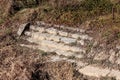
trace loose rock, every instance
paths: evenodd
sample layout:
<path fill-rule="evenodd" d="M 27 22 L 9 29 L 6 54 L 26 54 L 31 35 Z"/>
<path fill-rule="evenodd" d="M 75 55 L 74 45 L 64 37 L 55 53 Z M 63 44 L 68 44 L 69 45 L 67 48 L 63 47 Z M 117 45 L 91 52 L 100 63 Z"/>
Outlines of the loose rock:
<path fill-rule="evenodd" d="M 29 29 L 30 25 L 30 23 L 26 23 L 21 25 L 20 25 L 19 29 L 17 33 L 20 37 L 25 31 L 25 30 Z"/>

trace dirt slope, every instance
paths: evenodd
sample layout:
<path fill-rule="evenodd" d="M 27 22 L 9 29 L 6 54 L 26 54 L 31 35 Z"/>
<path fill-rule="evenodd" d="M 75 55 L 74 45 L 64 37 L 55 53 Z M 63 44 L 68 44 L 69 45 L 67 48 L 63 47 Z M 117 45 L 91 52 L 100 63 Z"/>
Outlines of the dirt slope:
<path fill-rule="evenodd" d="M 58 12 L 56 9 L 66 6 L 69 4 L 78 4 L 78 2 L 74 2 L 74 0 L 71 1 L 67 0 L 65 0 L 69 2 L 64 2 L 66 1 L 62 0 L 59 2 L 61 0 L 49 0 L 50 1 L 49 5 L 53 6 L 48 8 L 48 5 L 46 5 L 40 4 L 40 2 L 36 2 L 36 0 L 31 0 L 31 2 L 25 2 L 28 0 L 0 0 L 0 80 L 52 80 L 108 80 L 115 80 L 115 78 L 104 77 L 100 78 L 90 77 L 82 74 L 75 69 L 74 69 L 76 65 L 75 63 L 66 62 L 65 60 L 53 62 L 49 62 L 51 58 L 51 56 L 56 55 L 56 53 L 49 54 L 45 52 L 39 50 L 35 50 L 24 47 L 20 47 L 19 44 L 32 44 L 28 42 L 24 40 L 23 40 L 16 35 L 16 33 L 18 30 L 19 26 L 23 23 L 30 22 L 34 25 L 35 21 L 42 20 L 49 23 L 54 23 L 61 24 L 70 25 L 73 27 L 81 28 L 86 30 L 88 31 L 84 34 L 88 34 L 94 38 L 100 44 L 104 47 L 103 50 L 108 50 L 112 49 L 115 50 L 115 56 L 113 51 L 113 55 L 109 54 L 109 59 L 111 55 L 112 55 L 111 58 L 115 59 L 113 60 L 119 59 L 116 57 L 120 56 L 120 55 L 116 54 L 120 51 L 116 48 L 117 43 L 119 46 L 120 42 L 120 22 L 119 17 L 117 18 L 115 22 L 113 22 L 111 17 L 106 19 L 106 18 L 99 19 L 99 17 L 96 18 L 98 19 L 93 19 L 93 17 L 90 17 L 90 22 L 89 19 L 84 24 L 80 25 L 82 21 L 86 18 L 86 11 L 85 13 L 77 11 L 77 13 L 73 11 L 73 12 L 70 11 L 66 12 L 58 10 Z M 101 63 L 103 67 L 109 67 L 109 66 L 115 69 L 119 69 L 119 65 L 114 65 L 109 62 L 108 59 L 100 61 L 101 62 L 93 61 L 93 58 L 87 58 L 95 55 L 91 52 L 89 53 L 88 53 L 86 58 L 86 62 L 91 63 L 93 64 L 97 62 L 99 66 Z M 102 59 L 107 57 L 99 57 L 102 56 L 107 55 L 105 51 L 102 53 L 98 53 L 97 58 Z M 73 59 L 76 57 L 72 56 L 71 56 L 67 58 Z M 58 8 L 54 8 L 55 10 L 51 10 L 53 9 L 52 7 L 55 6 L 59 7 Z M 101 47 L 97 47 L 96 50 L 101 49 Z M 83 13 L 82 15 L 78 15 L 79 13 Z M 91 43 L 88 47 L 89 48 L 91 47 Z M 90 67 L 88 66 L 89 67 L 85 67 L 85 69 Z M 44 2 L 43 0 L 39 0 L 39 1 L 43 1 Z M 57 4 L 54 3 L 56 2 Z M 44 6 L 39 6 L 42 5 Z M 71 32 L 73 31 L 68 31 Z M 22 37 L 23 38 L 26 36 Z M 65 56 L 60 56 L 63 57 Z"/>

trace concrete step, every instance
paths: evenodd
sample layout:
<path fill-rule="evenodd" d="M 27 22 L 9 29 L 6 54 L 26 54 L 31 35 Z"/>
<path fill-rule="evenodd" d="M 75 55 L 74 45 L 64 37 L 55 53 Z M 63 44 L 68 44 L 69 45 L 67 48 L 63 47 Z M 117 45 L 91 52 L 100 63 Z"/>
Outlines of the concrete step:
<path fill-rule="evenodd" d="M 25 32 L 25 35 L 30 36 L 32 38 L 39 40 L 48 40 L 57 42 L 61 42 L 65 44 L 72 45 L 76 46 L 78 44 L 79 46 L 79 43 L 82 47 L 83 46 L 86 44 L 84 40 L 78 40 L 73 38 L 65 37 L 57 35 L 54 35 L 46 33 L 34 32 L 27 32 L 29 31 Z"/>
<path fill-rule="evenodd" d="M 83 48 L 72 46 L 66 45 L 62 43 L 58 43 L 53 41 L 45 40 L 41 41 L 39 44 L 43 45 L 41 46 L 46 46 L 58 49 L 65 51 L 79 52 L 81 52 L 85 53 L 85 49 Z"/>
<path fill-rule="evenodd" d="M 111 69 L 113 70 L 106 68 L 101 68 L 96 66 L 90 65 L 84 67 L 80 69 L 79 68 L 79 72 L 85 75 L 99 78 L 102 77 L 114 77 L 117 79 L 115 80 L 120 80 L 120 70 Z"/>
<path fill-rule="evenodd" d="M 77 39 L 88 40 L 92 40 L 92 37 L 89 36 L 85 34 L 79 33 L 71 33 L 61 30 L 60 30 L 53 28 L 49 28 L 41 27 L 37 27 L 32 25 L 32 26 L 29 27 L 33 30 L 35 30 L 41 32 L 41 33 L 46 32 L 50 34 L 63 36 L 68 37 L 74 38 Z"/>
<path fill-rule="evenodd" d="M 80 73 L 82 73 L 84 75 L 91 77 L 101 78 L 102 77 L 113 77 L 117 79 L 115 80 L 120 80 L 120 70 L 118 70 L 112 69 L 112 70 L 107 68 L 103 68 L 98 66 L 91 65 L 87 65 L 89 64 L 81 61 L 78 61 L 66 58 L 62 57 L 64 58 L 62 58 L 58 56 L 52 56 L 51 59 L 51 61 L 56 62 L 56 61 L 60 61 L 64 60 L 69 62 L 76 63 L 77 67 L 81 69 L 78 69 Z"/>
<path fill-rule="evenodd" d="M 102 50 L 97 50 L 91 49 L 91 45 L 89 48 L 92 50 L 90 50 L 91 54 L 87 54 L 86 51 L 88 48 L 86 45 L 90 46 L 89 42 L 92 43 L 93 38 L 89 36 L 89 35 L 84 32 L 86 31 L 81 29 L 75 28 L 66 27 L 62 25 L 57 25 L 47 24 L 41 21 L 39 27 L 34 25 L 30 26 L 31 31 L 27 31 L 26 30 L 25 35 L 29 37 L 26 39 L 30 42 L 38 44 L 36 45 L 29 45 L 21 44 L 21 46 L 24 46 L 29 48 L 43 50 L 45 52 L 56 52 L 57 55 L 53 56 L 51 56 L 51 61 L 56 62 L 54 61 L 59 61 L 63 60 L 68 61 L 74 63 L 76 63 L 77 67 L 76 68 L 78 71 L 84 75 L 100 78 L 101 77 L 114 77 L 118 80 L 120 80 L 120 70 L 111 69 L 107 68 L 100 67 L 100 65 L 98 66 L 92 65 L 91 64 L 85 56 L 90 55 L 89 59 L 90 58 L 93 58 L 93 62 L 94 61 L 98 60 L 98 62 L 102 60 L 104 60 L 108 59 L 110 61 L 116 62 L 116 64 L 120 64 L 120 60 L 119 58 L 113 61 L 116 57 L 116 52 L 112 51 L 110 52 L 111 56 L 110 57 L 108 53 L 107 55 L 105 50 L 105 52 L 102 52 Z M 117 52 L 119 51 L 120 54 L 120 50 L 118 45 L 117 48 Z M 63 55 L 63 58 L 61 58 L 61 55 Z M 98 54 L 96 55 L 94 57 L 94 54 Z M 84 60 L 84 62 L 82 61 L 79 60 Z M 97 63 L 93 63 L 95 64 L 97 65 Z M 70 29 L 71 31 L 71 32 L 69 31 Z M 54 27 L 51 27 L 52 26 Z M 75 32 L 72 32 L 73 31 Z M 78 47 L 79 46 L 81 47 Z"/>
<path fill-rule="evenodd" d="M 50 57 L 50 61 L 56 62 L 57 61 L 63 61 L 64 60 L 69 62 L 74 63 L 77 65 L 75 66 L 81 68 L 86 66 L 87 65 L 89 64 L 84 62 L 83 62 L 79 60 L 80 61 L 78 61 L 64 57 L 61 57 L 58 55 L 54 56 L 52 56 Z"/>
<path fill-rule="evenodd" d="M 98 78 L 103 77 L 104 77 L 108 75 L 110 72 L 110 70 L 108 69 L 104 69 L 97 67 L 91 66 L 93 65 L 89 65 L 83 68 L 79 69 L 79 72 L 84 74 L 85 75 L 89 76 L 100 77 Z"/>
<path fill-rule="evenodd" d="M 37 21 L 36 24 L 40 26 L 44 26 L 51 27 L 51 26 L 57 28 L 65 29 L 73 31 L 82 32 L 80 33 L 85 33 L 85 30 L 78 28 L 70 27 L 62 25 L 59 25 L 46 23 L 42 21 Z"/>
<path fill-rule="evenodd" d="M 46 52 L 56 52 L 57 55 L 61 56 L 62 55 L 67 57 L 68 58 L 72 56 L 75 56 L 75 58 L 82 58 L 85 57 L 81 54 L 77 55 L 79 54 L 75 55 L 75 53 L 70 51 L 65 51 L 54 48 L 50 47 L 46 45 L 42 46 L 44 45 L 29 45 L 21 44 L 20 46 L 26 47 L 34 49 L 38 49 L 43 51 Z"/>
<path fill-rule="evenodd" d="M 58 55 L 59 56 L 53 56 L 51 57 L 51 61 L 56 62 L 54 61 L 59 61 L 64 60 L 69 62 L 76 63 L 77 67 L 76 65 L 77 68 L 75 68 L 79 70 L 78 71 L 84 75 L 92 77 L 100 78 L 103 77 L 114 77 L 117 79 L 115 80 L 120 80 L 120 75 L 119 77 L 120 73 L 120 70 L 118 70 L 112 69 L 112 70 L 107 68 L 103 68 L 99 66 L 91 65 L 87 65 L 89 64 L 81 61 L 78 61 L 73 59 L 69 59 L 68 56 L 70 56 L 74 54 L 75 53 L 71 54 L 73 53 L 69 53 L 65 54 L 67 53 L 65 52 L 60 51 L 59 54 L 57 51 L 59 51 L 45 46 L 44 47 L 39 45 L 37 46 L 31 45 L 27 45 L 21 44 L 21 46 L 32 48 L 37 49 L 43 50 L 48 52 L 51 51 L 56 51 L 56 52 Z M 67 57 L 60 58 L 59 55 L 62 55 L 66 56 Z"/>

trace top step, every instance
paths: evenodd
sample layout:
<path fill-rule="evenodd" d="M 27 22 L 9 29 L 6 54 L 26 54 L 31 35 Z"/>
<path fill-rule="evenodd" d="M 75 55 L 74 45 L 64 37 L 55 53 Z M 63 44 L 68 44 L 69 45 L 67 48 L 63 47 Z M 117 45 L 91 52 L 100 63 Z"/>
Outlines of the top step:
<path fill-rule="evenodd" d="M 62 29 L 67 29 L 73 31 L 84 33 L 85 33 L 85 30 L 77 28 L 70 27 L 62 25 L 59 25 L 46 23 L 42 21 L 38 21 L 35 23 L 39 26 L 52 27 L 54 27 Z"/>

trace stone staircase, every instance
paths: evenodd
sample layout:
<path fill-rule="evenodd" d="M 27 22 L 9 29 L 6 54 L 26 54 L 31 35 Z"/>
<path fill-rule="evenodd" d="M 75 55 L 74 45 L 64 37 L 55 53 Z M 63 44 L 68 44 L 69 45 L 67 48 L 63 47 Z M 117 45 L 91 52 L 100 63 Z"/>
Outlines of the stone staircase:
<path fill-rule="evenodd" d="M 32 25 L 30 26 L 30 30 L 24 32 L 25 36 L 27 36 L 26 40 L 32 43 L 38 44 L 36 45 L 32 45 L 20 44 L 21 46 L 28 47 L 33 49 L 37 49 L 41 50 L 45 52 L 54 52 L 58 55 L 52 55 L 50 61 L 56 62 L 54 61 L 59 61 L 63 60 L 71 62 L 76 64 L 76 70 L 77 70 L 81 73 L 85 75 L 99 78 L 102 77 L 114 77 L 118 80 L 120 80 L 120 71 L 118 69 L 106 68 L 107 67 L 103 68 L 102 66 L 97 66 L 99 65 L 89 63 L 89 58 L 91 58 L 93 62 L 95 60 L 101 61 L 100 60 L 106 59 L 111 57 L 111 55 L 107 56 L 108 55 L 104 54 L 104 51 L 99 52 L 99 51 L 94 50 L 94 48 L 93 48 L 96 44 L 95 40 L 90 36 L 87 34 L 85 30 L 77 28 L 68 27 L 61 25 L 55 25 L 49 24 L 42 22 L 39 21 L 35 24 L 37 25 Z M 118 59 L 120 60 L 119 58 L 115 61 L 118 61 L 119 63 Z M 96 53 L 100 52 L 99 53 L 99 54 Z M 113 53 L 112 51 L 111 53 Z M 118 64 L 117 62 L 116 64 Z M 120 54 L 120 51 L 119 52 Z"/>

